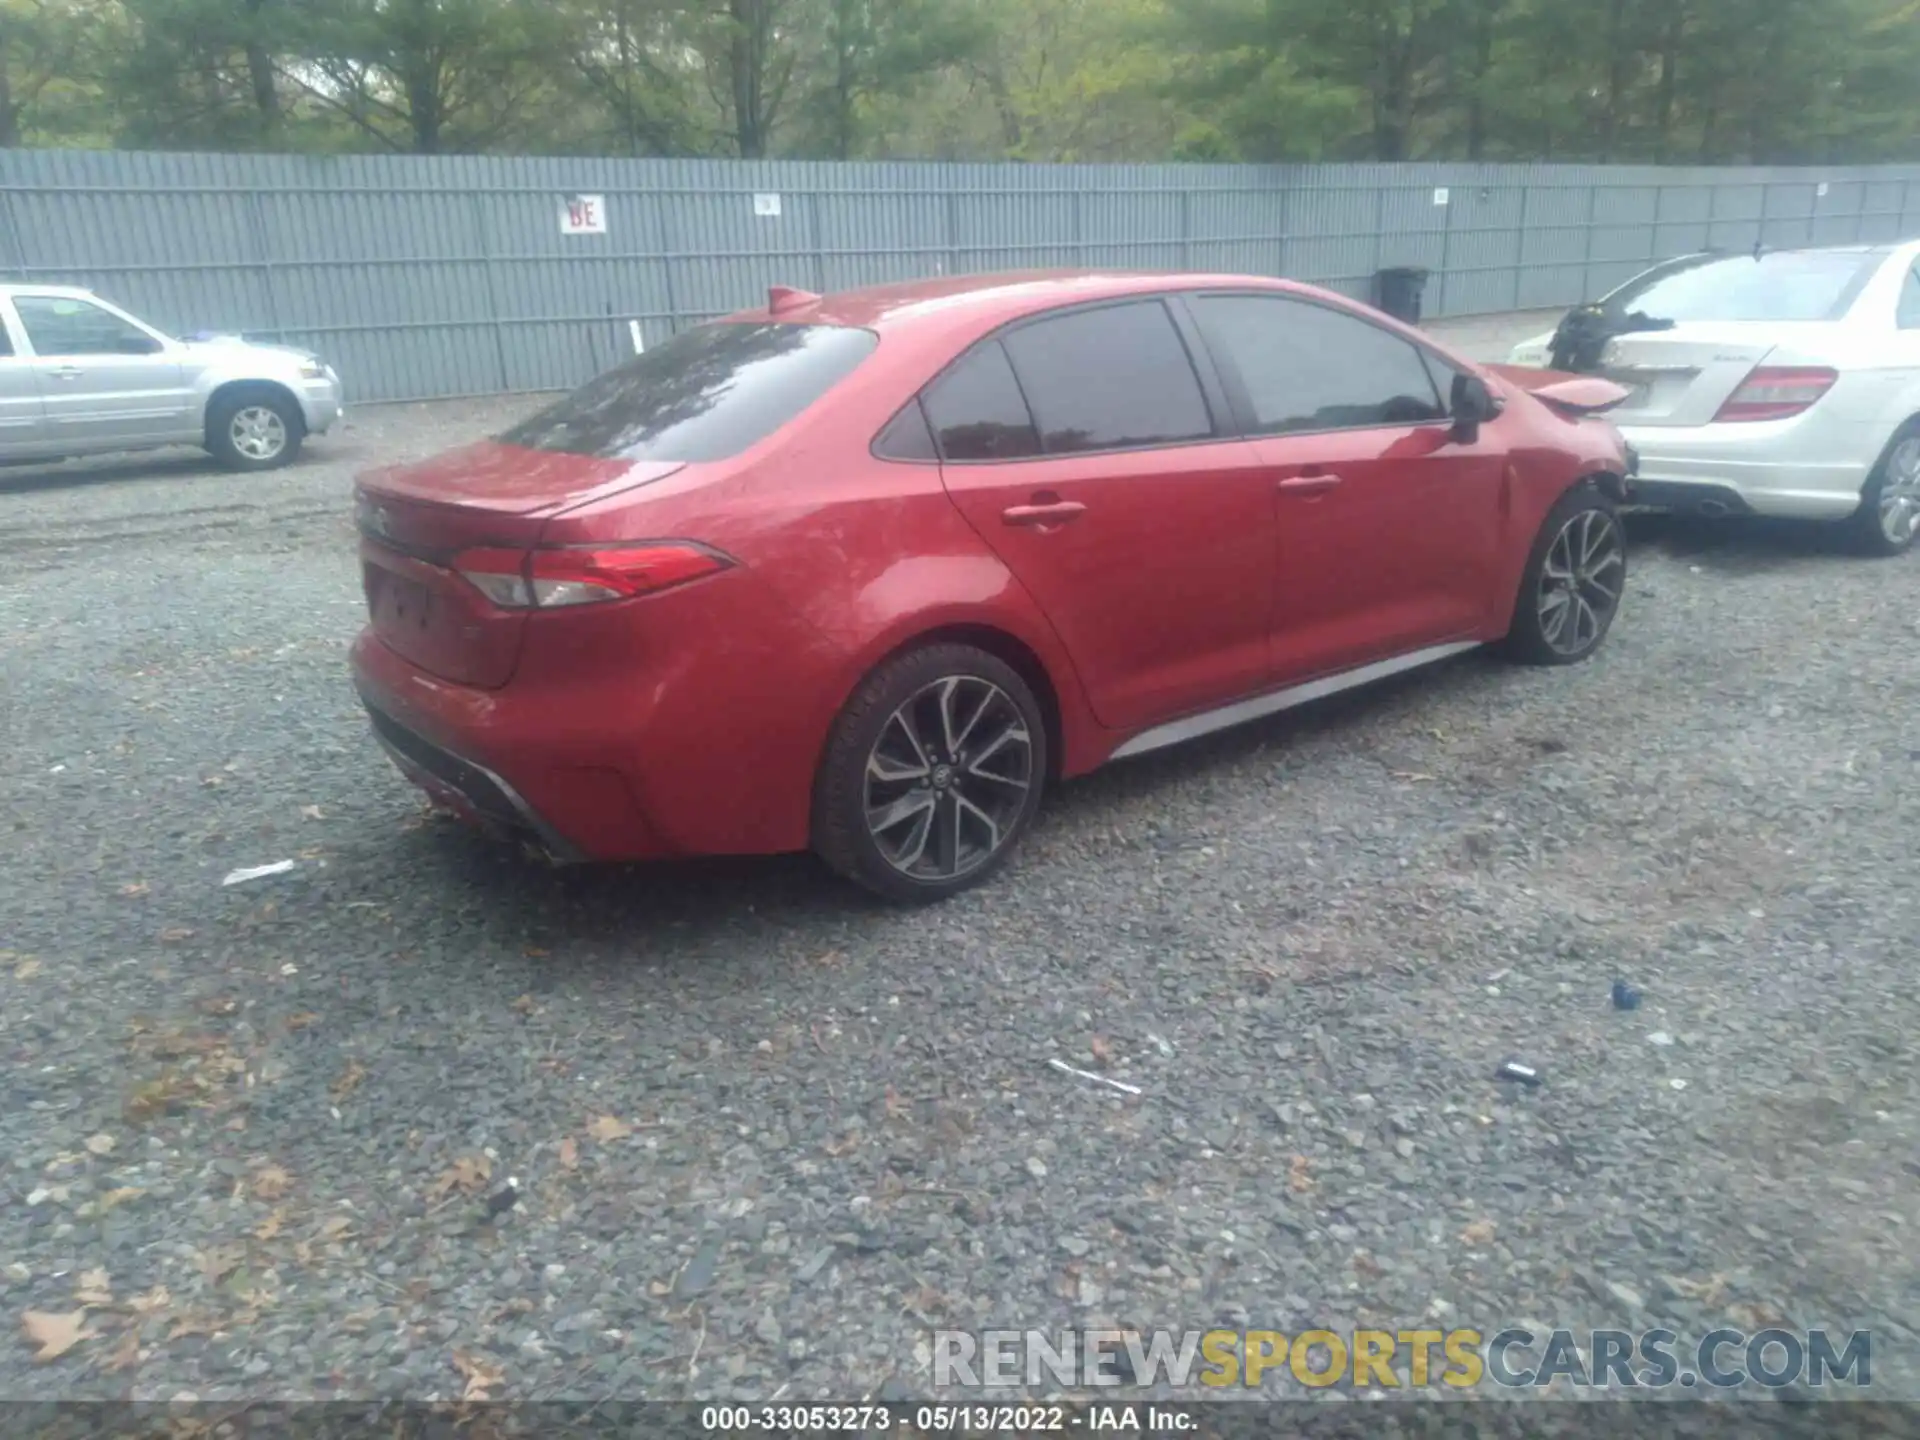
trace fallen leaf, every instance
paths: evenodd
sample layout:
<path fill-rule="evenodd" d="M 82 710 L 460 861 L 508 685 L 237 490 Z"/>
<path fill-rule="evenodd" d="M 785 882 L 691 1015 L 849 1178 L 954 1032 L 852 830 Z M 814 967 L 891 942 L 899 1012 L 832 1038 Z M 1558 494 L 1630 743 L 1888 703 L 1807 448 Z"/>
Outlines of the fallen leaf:
<path fill-rule="evenodd" d="M 490 1391 L 505 1382 L 504 1370 L 497 1365 L 463 1351 L 455 1351 L 451 1357 L 454 1367 L 464 1378 L 466 1382 L 462 1398 L 466 1401 L 484 1401 L 492 1398 Z"/>
<path fill-rule="evenodd" d="M 41 969 L 41 963 L 38 959 L 29 958 L 21 960 L 14 968 L 14 978 L 18 980 L 25 980 L 33 978 Z"/>
<path fill-rule="evenodd" d="M 134 898 L 141 897 L 150 893 L 151 888 L 147 881 L 140 881 L 121 885 L 119 892 L 123 897 Z"/>
<path fill-rule="evenodd" d="M 906 1115 L 910 1108 L 909 1104 L 898 1093 L 892 1086 L 888 1086 L 884 1097 L 884 1112 L 889 1119 L 898 1119 Z"/>
<path fill-rule="evenodd" d="M 1090 1042 L 1089 1047 L 1090 1054 L 1095 1062 L 1104 1066 L 1112 1063 L 1113 1055 L 1110 1043 L 1106 1038 L 1099 1036 L 1094 1036 Z"/>
<path fill-rule="evenodd" d="M 284 1210 L 275 1210 L 252 1231 L 255 1240 L 266 1242 L 277 1238 L 283 1228 L 284 1222 Z"/>
<path fill-rule="evenodd" d="M 301 806 L 300 813 L 305 818 L 318 821 L 325 818 L 322 807 L 315 805 Z"/>
<path fill-rule="evenodd" d="M 295 1014 L 288 1016 L 284 1023 L 287 1030 L 291 1033 L 297 1033 L 310 1027 L 322 1017 L 312 1012 L 300 1012 Z"/>
<path fill-rule="evenodd" d="M 1390 773 L 1393 779 L 1403 782 L 1412 783 L 1431 782 L 1434 778 L 1431 774 L 1420 772 L 1395 771 Z"/>
<path fill-rule="evenodd" d="M 840 1158 L 853 1152 L 861 1143 L 861 1136 L 856 1130 L 844 1136 L 841 1140 L 826 1142 L 822 1147 L 825 1153 L 834 1158 Z"/>
<path fill-rule="evenodd" d="M 126 1302 L 128 1309 L 137 1314 L 152 1314 L 168 1307 L 171 1303 L 171 1296 L 166 1286 L 160 1285 L 145 1294 L 132 1297 Z"/>
<path fill-rule="evenodd" d="M 331 1217 L 323 1223 L 319 1237 L 323 1243 L 340 1243 L 352 1235 L 352 1220 L 342 1216 Z"/>
<path fill-rule="evenodd" d="M 611 1115 L 601 1115 L 590 1122 L 586 1130 L 591 1138 L 606 1144 L 627 1138 L 632 1132 L 630 1125 Z"/>
<path fill-rule="evenodd" d="M 253 1194 L 261 1200 L 271 1202 L 283 1198 L 292 1185 L 292 1176 L 278 1164 L 268 1164 L 255 1174 L 252 1184 Z"/>
<path fill-rule="evenodd" d="M 137 1367 L 144 1357 L 137 1328 L 128 1328 L 121 1335 L 113 1350 L 103 1363 L 103 1369 L 113 1373 L 123 1372 Z"/>
<path fill-rule="evenodd" d="M 97 1206 L 103 1211 L 110 1210 L 118 1205 L 137 1198 L 144 1194 L 142 1190 L 130 1187 L 120 1187 L 107 1192 L 101 1196 Z"/>
<path fill-rule="evenodd" d="M 245 1258 L 243 1249 L 236 1245 L 218 1245 L 199 1253 L 195 1262 L 209 1285 L 217 1285 L 241 1265 Z"/>
<path fill-rule="evenodd" d="M 218 1324 L 212 1317 L 196 1313 L 179 1318 L 169 1329 L 167 1337 L 169 1342 L 190 1336 L 209 1336 L 215 1334 L 219 1328 Z"/>
<path fill-rule="evenodd" d="M 547 958 L 551 952 L 544 948 L 536 946 L 527 946 L 522 953 L 528 958 Z"/>
<path fill-rule="evenodd" d="M 1356 1273 L 1365 1279 L 1377 1279 L 1388 1272 L 1366 1252 L 1356 1251 L 1352 1258 L 1352 1264 Z"/>
<path fill-rule="evenodd" d="M 239 1002 L 236 998 L 228 996 L 209 997 L 201 1003 L 201 1010 L 208 1015 L 225 1016 L 235 1014 L 239 1008 Z"/>
<path fill-rule="evenodd" d="M 29 1342 L 37 1347 L 34 1360 L 40 1363 L 49 1362 L 62 1356 L 82 1341 L 94 1337 L 95 1332 L 85 1328 L 85 1309 L 65 1314 L 31 1311 L 22 1314 L 23 1329 Z"/>
<path fill-rule="evenodd" d="M 331 1097 L 337 1102 L 346 1098 L 356 1090 L 365 1078 L 367 1072 L 357 1059 L 350 1059 L 339 1077 L 335 1080 L 330 1088 Z"/>
<path fill-rule="evenodd" d="M 85 1142 L 85 1147 L 87 1151 L 96 1156 L 105 1156 L 115 1148 L 116 1142 L 115 1137 L 109 1134 L 102 1133 L 89 1137 Z"/>
<path fill-rule="evenodd" d="M 537 1003 L 530 994 L 524 994 L 513 1003 L 512 1009 L 524 1016 L 531 1016 L 537 1010 Z"/>
<path fill-rule="evenodd" d="M 1311 1176 L 1311 1161 L 1307 1156 L 1295 1154 L 1290 1161 L 1289 1188 L 1296 1193 L 1305 1193 L 1313 1189 L 1315 1183 Z"/>
<path fill-rule="evenodd" d="M 113 1304 L 110 1276 L 105 1269 L 91 1269 L 81 1273 L 76 1283 L 75 1301 L 84 1306 L 104 1306 Z"/>
<path fill-rule="evenodd" d="M 163 929 L 160 933 L 160 940 L 165 943 L 178 943 L 190 938 L 196 933 L 192 928 L 176 926 Z"/>
<path fill-rule="evenodd" d="M 445 1197 L 457 1190 L 463 1193 L 476 1193 L 485 1186 L 492 1174 L 492 1161 L 483 1155 L 459 1159 L 436 1179 L 428 1192 L 431 1198 L 438 1199 Z"/>
<path fill-rule="evenodd" d="M 578 1162 L 577 1144 L 570 1136 L 559 1141 L 558 1152 L 559 1162 L 564 1169 L 571 1170 L 577 1168 Z"/>
<path fill-rule="evenodd" d="M 1496 1231 L 1496 1224 L 1490 1219 L 1481 1219 L 1470 1224 L 1461 1231 L 1458 1237 L 1461 1243 L 1470 1246 L 1485 1246 L 1493 1241 Z"/>

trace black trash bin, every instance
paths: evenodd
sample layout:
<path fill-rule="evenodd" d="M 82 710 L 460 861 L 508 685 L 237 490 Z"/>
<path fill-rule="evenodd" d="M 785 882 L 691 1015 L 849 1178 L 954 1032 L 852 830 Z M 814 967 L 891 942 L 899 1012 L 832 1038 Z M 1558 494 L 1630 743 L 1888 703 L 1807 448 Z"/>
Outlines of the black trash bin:
<path fill-rule="evenodd" d="M 1376 272 L 1373 282 L 1373 304 L 1383 312 L 1407 324 L 1418 324 L 1421 318 L 1423 292 L 1430 272 L 1424 268 L 1404 267 L 1389 267 Z"/>

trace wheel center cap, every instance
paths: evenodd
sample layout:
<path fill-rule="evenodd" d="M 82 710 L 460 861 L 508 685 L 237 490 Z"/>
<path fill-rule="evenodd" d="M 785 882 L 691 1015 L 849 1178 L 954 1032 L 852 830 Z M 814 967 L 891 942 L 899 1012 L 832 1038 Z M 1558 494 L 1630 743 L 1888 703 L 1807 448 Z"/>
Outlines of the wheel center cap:
<path fill-rule="evenodd" d="M 933 768 L 931 778 L 934 788 L 943 790 L 949 787 L 953 779 L 953 773 L 951 767 L 945 764 L 939 764 Z"/>

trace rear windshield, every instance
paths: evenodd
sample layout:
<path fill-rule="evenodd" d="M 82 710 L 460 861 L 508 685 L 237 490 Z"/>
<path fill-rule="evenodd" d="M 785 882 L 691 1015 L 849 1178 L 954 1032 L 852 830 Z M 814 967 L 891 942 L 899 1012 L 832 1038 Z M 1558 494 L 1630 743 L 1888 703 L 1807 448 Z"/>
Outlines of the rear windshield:
<path fill-rule="evenodd" d="M 1802 251 L 1765 253 L 1759 256 L 1718 257 L 1637 279 L 1607 298 L 1608 308 L 1676 321 L 1829 321 L 1843 317 L 1882 259 L 1879 253 Z"/>
<path fill-rule="evenodd" d="M 763 323 L 713 323 L 689 329 L 596 379 L 498 437 L 505 443 L 525 448 L 614 459 L 698 462 L 725 459 L 753 445 L 808 408 L 870 355 L 878 342 L 873 332 L 849 327 Z"/>

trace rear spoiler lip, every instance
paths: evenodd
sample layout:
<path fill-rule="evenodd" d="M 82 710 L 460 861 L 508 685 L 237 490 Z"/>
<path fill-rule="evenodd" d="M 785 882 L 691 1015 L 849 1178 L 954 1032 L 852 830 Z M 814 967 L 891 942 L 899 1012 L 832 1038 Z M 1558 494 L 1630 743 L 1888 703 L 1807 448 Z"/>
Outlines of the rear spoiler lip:
<path fill-rule="evenodd" d="M 1520 366 L 1496 364 L 1485 367 L 1507 383 L 1526 392 L 1568 418 L 1598 416 L 1616 408 L 1629 398 L 1629 390 L 1613 382 L 1593 376 Z"/>

